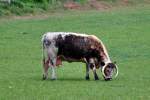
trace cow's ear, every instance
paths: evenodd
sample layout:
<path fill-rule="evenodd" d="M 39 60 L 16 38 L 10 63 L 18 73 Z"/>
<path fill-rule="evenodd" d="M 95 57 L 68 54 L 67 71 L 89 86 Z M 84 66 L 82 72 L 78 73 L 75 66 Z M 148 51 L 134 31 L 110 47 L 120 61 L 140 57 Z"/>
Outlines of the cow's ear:
<path fill-rule="evenodd" d="M 117 62 L 115 61 L 112 63 L 117 64 Z"/>

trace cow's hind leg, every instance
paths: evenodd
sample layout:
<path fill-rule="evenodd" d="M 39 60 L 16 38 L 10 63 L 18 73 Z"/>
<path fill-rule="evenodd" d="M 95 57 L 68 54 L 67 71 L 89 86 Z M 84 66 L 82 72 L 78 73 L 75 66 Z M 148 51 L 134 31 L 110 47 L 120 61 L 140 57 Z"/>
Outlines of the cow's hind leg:
<path fill-rule="evenodd" d="M 57 79 L 55 69 L 56 71 L 56 59 L 54 58 L 55 59 L 51 59 L 51 79 L 53 80 Z"/>
<path fill-rule="evenodd" d="M 43 60 L 43 69 L 44 71 L 43 76 L 43 80 L 46 80 L 48 78 L 48 74 L 49 64 L 49 59 L 45 60 L 44 58 Z"/>

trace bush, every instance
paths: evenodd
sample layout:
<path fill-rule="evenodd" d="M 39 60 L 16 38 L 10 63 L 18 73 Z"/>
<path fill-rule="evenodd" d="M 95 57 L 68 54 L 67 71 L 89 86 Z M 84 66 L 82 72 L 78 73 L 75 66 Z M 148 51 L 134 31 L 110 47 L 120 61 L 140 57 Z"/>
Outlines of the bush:
<path fill-rule="evenodd" d="M 43 6 L 44 4 L 43 9 L 46 10 L 47 10 L 49 5 L 47 0 L 42 0 Z"/>

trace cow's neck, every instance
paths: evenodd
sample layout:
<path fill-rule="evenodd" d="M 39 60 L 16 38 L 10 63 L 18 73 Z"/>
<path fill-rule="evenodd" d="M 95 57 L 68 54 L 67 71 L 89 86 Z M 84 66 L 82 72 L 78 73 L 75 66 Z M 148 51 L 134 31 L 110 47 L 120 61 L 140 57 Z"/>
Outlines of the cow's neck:
<path fill-rule="evenodd" d="M 111 63 L 111 62 L 110 58 L 108 58 L 102 61 L 106 64 Z"/>
<path fill-rule="evenodd" d="M 100 54 L 102 62 L 106 63 L 104 64 L 111 63 L 111 61 L 106 48 L 104 44 L 103 44 L 101 40 L 101 45 L 103 49 L 101 50 Z"/>

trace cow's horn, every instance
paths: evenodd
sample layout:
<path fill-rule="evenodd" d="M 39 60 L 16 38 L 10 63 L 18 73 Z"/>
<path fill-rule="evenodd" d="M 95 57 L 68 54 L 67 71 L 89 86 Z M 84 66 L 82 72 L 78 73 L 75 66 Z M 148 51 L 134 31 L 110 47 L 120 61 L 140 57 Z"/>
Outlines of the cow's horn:
<path fill-rule="evenodd" d="M 104 71 L 106 67 L 106 65 L 102 67 L 102 73 L 105 78 L 106 76 Z"/>
<path fill-rule="evenodd" d="M 116 70 L 115 79 L 118 75 L 118 66 L 116 65 L 115 70 Z"/>

